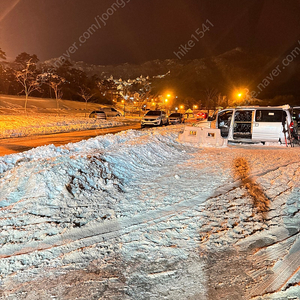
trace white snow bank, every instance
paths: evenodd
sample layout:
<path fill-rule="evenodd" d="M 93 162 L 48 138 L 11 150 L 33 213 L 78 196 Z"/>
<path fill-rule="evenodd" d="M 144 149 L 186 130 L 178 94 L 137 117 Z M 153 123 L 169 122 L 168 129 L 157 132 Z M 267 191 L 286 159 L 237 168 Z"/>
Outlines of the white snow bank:
<path fill-rule="evenodd" d="M 27 136 L 38 135 L 76 131 L 94 129 L 101 128 L 105 128 L 124 125 L 124 117 L 122 120 L 115 118 L 104 120 L 72 116 L 57 116 L 40 114 L 36 116 L 22 116 L 0 115 L 0 138 L 22 137 Z"/>

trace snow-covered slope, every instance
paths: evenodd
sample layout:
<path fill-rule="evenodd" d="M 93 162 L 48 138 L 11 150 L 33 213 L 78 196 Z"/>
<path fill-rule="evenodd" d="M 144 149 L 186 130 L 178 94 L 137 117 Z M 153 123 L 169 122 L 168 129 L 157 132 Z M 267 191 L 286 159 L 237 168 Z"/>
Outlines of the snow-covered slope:
<path fill-rule="evenodd" d="M 106 120 L 73 116 L 60 116 L 50 115 L 39 114 L 31 116 L 3 115 L 0 118 L 0 138 L 27 137 L 25 136 L 41 135 L 67 132 L 93 129 L 106 128 L 125 125 L 123 124 L 127 122 L 125 118 L 110 118 Z"/>
<path fill-rule="evenodd" d="M 183 126 L 171 126 L 140 131 L 128 131 L 113 135 L 102 136 L 78 143 L 60 147 L 48 146 L 0 158 L 0 245 L 1 290 L 3 299 L 223 299 L 246 299 L 264 295 L 262 299 L 277 299 L 300 294 L 298 272 L 300 257 L 298 243 L 300 201 L 299 196 L 299 148 L 267 147 L 253 147 L 201 148 L 179 143 L 177 137 Z M 266 203 L 266 209 L 262 208 L 261 203 Z"/>

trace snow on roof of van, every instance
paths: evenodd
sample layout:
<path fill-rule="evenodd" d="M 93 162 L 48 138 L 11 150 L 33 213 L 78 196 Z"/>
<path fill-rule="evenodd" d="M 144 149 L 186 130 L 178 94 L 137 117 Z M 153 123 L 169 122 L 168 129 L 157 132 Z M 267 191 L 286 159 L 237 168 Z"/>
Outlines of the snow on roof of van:
<path fill-rule="evenodd" d="M 232 109 L 258 109 L 256 108 L 263 109 L 289 109 L 291 108 L 290 105 L 286 104 L 287 105 L 277 106 L 238 106 Z"/>

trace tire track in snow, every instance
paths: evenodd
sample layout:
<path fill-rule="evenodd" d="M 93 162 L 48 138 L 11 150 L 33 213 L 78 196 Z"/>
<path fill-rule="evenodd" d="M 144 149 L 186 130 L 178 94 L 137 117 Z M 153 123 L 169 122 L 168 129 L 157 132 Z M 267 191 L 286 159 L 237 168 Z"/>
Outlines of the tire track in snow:
<path fill-rule="evenodd" d="M 231 183 L 221 186 L 215 190 L 211 197 L 212 198 L 218 197 L 232 191 L 233 190 L 240 187 L 241 183 L 240 179 L 238 179 Z M 280 165 L 278 165 L 272 168 L 267 169 L 262 172 L 256 173 L 251 174 L 248 178 L 247 176 L 246 179 L 252 179 L 253 181 L 257 181 L 257 179 L 264 176 L 268 174 L 276 171 L 282 169 L 280 168 L 285 168 L 294 164 L 299 164 L 299 160 L 295 161 L 293 161 L 286 164 Z"/>
<path fill-rule="evenodd" d="M 296 274 L 300 269 L 300 238 L 299 236 L 293 244 L 288 254 L 284 258 L 284 259 L 280 261 L 272 268 L 273 274 L 269 275 L 265 281 L 254 288 L 248 293 L 249 298 L 250 297 L 261 295 L 268 293 L 272 293 L 280 291 L 294 274 Z"/>
<path fill-rule="evenodd" d="M 77 241 L 95 237 L 99 237 L 103 239 L 109 239 L 134 231 L 136 226 L 142 225 L 146 226 L 152 223 L 157 223 L 183 212 L 196 206 L 203 204 L 209 197 L 209 195 L 198 195 L 191 199 L 182 201 L 158 210 L 146 212 L 129 218 L 122 218 L 106 221 L 101 224 L 79 229 L 77 228 L 59 236 L 45 238 L 43 242 L 32 242 L 26 243 L 20 246 L 15 244 L 13 245 L 3 246 L 0 250 L 0 258 L 7 258 L 30 253 L 37 251 L 41 251 L 63 246 Z M 96 241 L 93 238 L 91 242 L 83 243 L 88 246 Z M 67 252 L 71 251 L 69 248 Z"/>
<path fill-rule="evenodd" d="M 53 237 L 45 238 L 43 242 L 30 242 L 23 245 L 4 245 L 0 250 L 0 258 L 6 258 L 31 253 L 35 251 L 41 251 L 66 245 L 78 241 L 96 237 L 100 239 L 110 239 L 120 235 L 120 231 L 124 234 L 134 231 L 136 226 L 143 225 L 145 226 L 153 222 L 156 223 L 180 213 L 189 209 L 196 205 L 203 204 L 206 200 L 211 199 L 228 192 L 234 188 L 239 187 L 240 181 L 236 181 L 224 190 L 224 186 L 219 188 L 211 195 L 198 195 L 189 200 L 185 200 L 158 210 L 148 212 L 129 218 L 122 218 L 106 221 L 101 224 L 85 228 L 73 229 L 65 234 Z M 258 174 L 254 174 L 255 178 L 262 176 L 281 168 L 297 162 L 290 163 L 274 167 Z M 96 243 L 95 239 L 91 239 L 90 242 L 84 243 L 87 246 Z M 66 252 L 70 252 L 69 248 Z"/>

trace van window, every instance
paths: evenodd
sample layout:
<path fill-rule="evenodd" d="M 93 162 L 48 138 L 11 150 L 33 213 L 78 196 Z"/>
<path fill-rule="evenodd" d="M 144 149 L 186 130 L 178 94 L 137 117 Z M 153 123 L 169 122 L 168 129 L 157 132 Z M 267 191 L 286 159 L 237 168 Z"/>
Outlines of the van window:
<path fill-rule="evenodd" d="M 219 122 L 224 121 L 225 121 L 228 123 L 225 125 L 229 125 L 231 117 L 232 117 L 232 111 L 230 110 L 226 111 L 220 113 L 218 119 L 219 117 Z"/>
<path fill-rule="evenodd" d="M 256 110 L 256 114 L 255 119 L 256 122 L 282 122 L 282 120 L 284 120 L 286 116 L 286 113 L 282 110 Z"/>
<path fill-rule="evenodd" d="M 238 110 L 240 111 L 236 111 L 235 116 L 235 121 L 242 121 L 251 122 L 252 120 L 252 111 L 244 110 Z"/>

